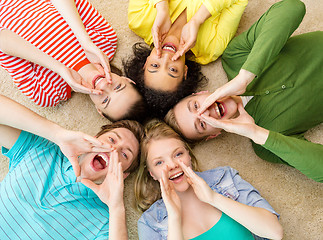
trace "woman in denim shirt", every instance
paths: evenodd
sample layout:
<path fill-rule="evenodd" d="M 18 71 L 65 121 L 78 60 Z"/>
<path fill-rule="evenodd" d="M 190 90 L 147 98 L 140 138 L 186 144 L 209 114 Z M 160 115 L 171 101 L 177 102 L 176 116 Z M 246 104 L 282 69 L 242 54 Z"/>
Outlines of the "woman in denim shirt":
<path fill-rule="evenodd" d="M 192 169 L 198 170 L 197 161 L 188 146 L 174 130 L 164 123 L 153 121 L 146 128 L 146 137 L 141 146 L 142 153 L 140 166 L 135 185 L 136 206 L 144 212 L 138 222 L 138 229 L 139 239 L 215 239 L 240 239 L 246 240 L 260 237 L 275 239 L 281 239 L 283 234 L 282 228 L 278 220 L 279 215 L 273 209 L 266 200 L 262 198 L 257 190 L 250 184 L 242 179 L 236 170 L 229 167 L 220 167 L 206 171 L 193 173 Z"/>

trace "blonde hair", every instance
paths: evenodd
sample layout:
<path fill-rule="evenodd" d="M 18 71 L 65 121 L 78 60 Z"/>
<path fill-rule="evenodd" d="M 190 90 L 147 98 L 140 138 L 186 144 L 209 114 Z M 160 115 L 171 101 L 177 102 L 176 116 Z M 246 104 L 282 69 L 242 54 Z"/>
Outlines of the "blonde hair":
<path fill-rule="evenodd" d="M 192 167 L 194 171 L 199 171 L 198 163 L 189 145 L 183 140 L 181 136 L 165 123 L 159 120 L 153 120 L 146 124 L 145 131 L 146 136 L 141 143 L 141 151 L 140 164 L 138 172 L 136 176 L 135 183 L 135 205 L 138 210 L 143 211 L 147 210 L 155 201 L 161 198 L 161 192 L 159 182 L 153 179 L 150 175 L 147 165 L 147 158 L 149 145 L 152 140 L 158 140 L 168 138 L 174 138 L 180 140 L 188 151 L 191 157 Z"/>

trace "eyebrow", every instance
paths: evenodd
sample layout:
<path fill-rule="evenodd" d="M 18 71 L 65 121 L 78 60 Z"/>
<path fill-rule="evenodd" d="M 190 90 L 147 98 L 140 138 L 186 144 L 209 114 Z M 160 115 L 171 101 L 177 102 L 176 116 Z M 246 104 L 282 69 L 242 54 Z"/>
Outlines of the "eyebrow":
<path fill-rule="evenodd" d="M 160 157 L 153 158 L 152 160 L 154 163 L 157 159 L 158 160 L 162 159 L 162 156 L 158 156 Z M 179 149 L 183 147 L 184 148 L 186 147 L 180 146 L 182 147 L 178 147 L 173 151 L 172 151 L 171 155 L 175 154 L 173 153 L 175 152 Z"/>
<path fill-rule="evenodd" d="M 122 140 L 122 137 L 115 131 L 111 130 L 111 132 L 115 134 L 119 140 Z M 131 151 L 130 147 L 126 146 L 126 149 L 130 151 L 132 154 L 133 155 L 134 155 L 132 149 Z"/>
<path fill-rule="evenodd" d="M 126 88 L 127 86 L 128 85 L 124 84 L 125 85 L 116 91 L 119 92 Z M 111 97 L 109 97 L 109 99 L 105 106 L 104 107 L 105 110 L 108 106 L 111 100 Z"/>
<path fill-rule="evenodd" d="M 179 76 L 175 76 L 169 73 L 167 73 L 170 77 L 175 78 L 179 78 Z M 147 68 L 147 71 L 151 73 L 156 73 L 157 71 L 158 70 L 154 70 L 152 71 Z"/>

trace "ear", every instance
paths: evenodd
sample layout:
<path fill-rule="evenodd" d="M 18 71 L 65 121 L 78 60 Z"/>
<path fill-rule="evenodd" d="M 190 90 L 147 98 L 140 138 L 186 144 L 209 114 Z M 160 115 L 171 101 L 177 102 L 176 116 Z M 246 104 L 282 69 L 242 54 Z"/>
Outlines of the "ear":
<path fill-rule="evenodd" d="M 210 92 L 207 90 L 203 90 L 205 91 L 195 92 L 197 93 L 192 93 L 192 95 L 198 95 Z"/>
<path fill-rule="evenodd" d="M 126 79 L 127 81 L 135 85 L 137 84 L 132 80 L 129 78 L 123 76 L 122 78 Z"/>
<path fill-rule="evenodd" d="M 127 173 L 123 173 L 123 178 L 126 179 L 128 177 L 130 173 L 129 172 Z"/>
<path fill-rule="evenodd" d="M 187 65 L 185 65 L 184 70 L 184 78 L 186 81 L 188 69 Z"/>
<path fill-rule="evenodd" d="M 211 140 L 212 139 L 216 137 L 222 133 L 220 132 L 217 133 L 213 135 L 208 136 L 205 141 Z"/>
<path fill-rule="evenodd" d="M 157 177 L 156 179 L 155 176 L 151 173 L 153 172 L 149 171 L 150 176 L 156 181 L 157 181 Z"/>

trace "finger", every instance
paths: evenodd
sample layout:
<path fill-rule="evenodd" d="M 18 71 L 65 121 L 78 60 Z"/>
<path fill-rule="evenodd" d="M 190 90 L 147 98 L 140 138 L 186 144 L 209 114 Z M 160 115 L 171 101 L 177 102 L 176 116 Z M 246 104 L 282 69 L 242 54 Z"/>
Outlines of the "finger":
<path fill-rule="evenodd" d="M 188 168 L 182 161 L 179 161 L 179 164 L 184 172 L 185 175 L 190 178 L 190 172 L 188 170 L 189 166 Z"/>
<path fill-rule="evenodd" d="M 97 193 L 99 190 L 99 185 L 96 184 L 91 181 L 92 180 L 86 179 L 82 179 L 81 182 L 83 184 L 87 187 L 91 189 L 98 195 Z"/>
<path fill-rule="evenodd" d="M 241 116 L 241 114 L 248 114 L 245 110 L 242 103 L 238 103 L 238 110 Z"/>
<path fill-rule="evenodd" d="M 213 118 L 209 116 L 207 116 L 203 114 L 199 116 L 198 117 L 198 118 L 203 120 L 208 124 L 213 127 L 218 128 L 222 128 L 221 122 L 220 121 Z"/>
<path fill-rule="evenodd" d="M 115 151 L 112 151 L 110 154 L 109 164 L 108 165 L 108 173 L 112 173 L 114 165 L 115 160 L 116 162 Z"/>
<path fill-rule="evenodd" d="M 70 163 L 71 161 L 72 167 L 77 178 L 78 177 L 80 176 L 80 168 L 79 164 L 78 159 L 77 157 L 70 157 L 69 159 Z"/>
<path fill-rule="evenodd" d="M 115 153 L 113 164 L 113 172 L 116 176 L 118 172 L 118 163 L 119 163 L 118 159 L 118 155 L 117 151 L 113 151 L 114 155 Z"/>
<path fill-rule="evenodd" d="M 119 182 L 119 184 L 123 184 L 123 174 L 122 163 L 120 162 L 119 161 L 118 166 L 117 178 Z"/>
<path fill-rule="evenodd" d="M 83 137 L 84 139 L 85 140 L 89 142 L 93 145 L 98 146 L 102 146 L 103 144 L 101 141 L 94 137 L 86 134 L 85 133 Z"/>

